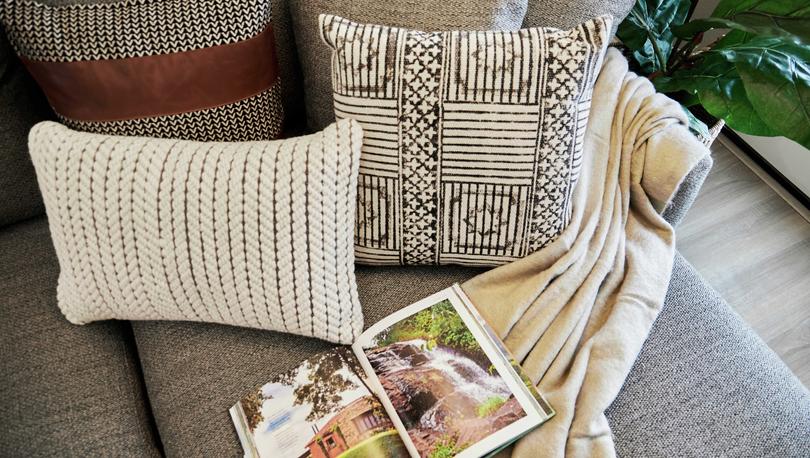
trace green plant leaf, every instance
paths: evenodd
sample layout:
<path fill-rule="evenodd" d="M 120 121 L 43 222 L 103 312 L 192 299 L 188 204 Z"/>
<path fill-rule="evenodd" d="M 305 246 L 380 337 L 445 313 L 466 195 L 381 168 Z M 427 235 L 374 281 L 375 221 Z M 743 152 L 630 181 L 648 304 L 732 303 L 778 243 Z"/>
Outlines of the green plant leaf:
<path fill-rule="evenodd" d="M 676 36 L 683 39 L 690 39 L 699 33 L 714 29 L 732 29 L 750 33 L 781 37 L 800 42 L 810 43 L 810 19 L 805 18 L 778 17 L 764 14 L 742 13 L 735 16 L 734 20 L 722 18 L 709 18 L 693 20 L 682 26 L 673 27 L 673 31 Z"/>
<path fill-rule="evenodd" d="M 692 131 L 695 136 L 702 139 L 709 136 L 709 130 L 708 126 L 696 117 L 694 115 L 687 107 L 681 106 L 686 115 L 689 123 L 689 130 Z"/>
<path fill-rule="evenodd" d="M 722 18 L 730 21 L 729 28 L 762 35 L 779 36 L 791 39 L 797 42 L 810 43 L 810 4 L 805 0 L 722 0 L 712 14 L 712 18 Z"/>
<path fill-rule="evenodd" d="M 658 91 L 665 92 L 672 92 L 683 90 L 696 95 L 705 109 L 712 115 L 725 121 L 732 128 L 747 134 L 771 136 L 776 134 L 770 126 L 763 121 L 748 98 L 741 78 L 734 63 L 726 61 L 723 56 L 703 55 L 695 66 L 678 70 L 670 77 L 659 77 L 653 81 Z"/>
<path fill-rule="evenodd" d="M 735 70 L 732 74 L 737 77 L 728 77 L 720 82 L 715 86 L 698 91 L 698 96 L 702 105 L 709 113 L 718 118 L 725 120 L 730 127 L 738 131 L 752 135 L 771 136 L 777 135 L 776 131 L 766 122 L 762 118 L 748 97 L 743 82 Z"/>
<path fill-rule="evenodd" d="M 643 19 L 649 16 L 647 8 L 646 0 L 638 0 L 635 4 L 626 18 L 617 28 L 617 35 L 627 48 L 633 51 L 639 50 L 643 48 L 648 39 L 646 31 L 646 23 Z"/>
<path fill-rule="evenodd" d="M 751 36 L 734 30 L 716 44 L 712 49 L 704 53 L 708 59 L 721 59 L 734 64 L 742 82 L 746 96 L 760 117 L 775 133 L 792 139 L 805 146 L 810 148 L 810 47 L 775 37 Z"/>
<path fill-rule="evenodd" d="M 756 12 L 784 16 L 807 17 L 810 15 L 810 4 L 805 0 L 721 0 L 712 14 L 713 17 L 731 18 L 740 13 Z"/>
<path fill-rule="evenodd" d="M 757 67 L 753 66 L 746 62 L 739 62 L 737 67 L 744 83 L 747 95 L 759 114 L 773 130 L 784 136 L 792 139 L 810 149 L 810 87 L 807 80 L 803 79 L 798 69 L 791 69 L 788 75 L 778 75 L 773 70 L 774 62 L 766 62 Z M 788 76 L 787 82 L 783 76 Z"/>
<path fill-rule="evenodd" d="M 657 71 L 660 67 L 656 58 L 656 53 L 651 41 L 648 39 L 640 50 L 633 52 L 633 56 L 643 72 L 649 74 Z"/>
<path fill-rule="evenodd" d="M 627 17 L 618 27 L 617 35 L 631 51 L 643 70 L 648 73 L 662 72 L 666 70 L 666 64 L 669 59 L 675 37 L 672 31 L 672 26 L 683 24 L 688 16 L 691 0 L 638 0 Z"/>

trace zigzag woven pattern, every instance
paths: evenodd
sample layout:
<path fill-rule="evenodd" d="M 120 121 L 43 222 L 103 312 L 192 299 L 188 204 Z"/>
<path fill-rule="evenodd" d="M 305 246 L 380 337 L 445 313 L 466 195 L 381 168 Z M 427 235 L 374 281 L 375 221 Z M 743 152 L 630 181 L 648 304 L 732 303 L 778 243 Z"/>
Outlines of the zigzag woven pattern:
<path fill-rule="evenodd" d="M 110 135 L 145 136 L 163 138 L 192 139 L 196 141 L 242 141 L 263 140 L 277 138 L 282 130 L 283 124 L 281 113 L 282 107 L 279 83 L 269 89 L 255 96 L 215 108 L 173 115 L 106 122 L 90 122 L 74 120 L 59 115 L 60 120 L 66 125 L 76 130 Z"/>
<path fill-rule="evenodd" d="M 356 121 L 341 121 L 314 135 L 279 141 L 232 143 L 203 143 L 164 139 L 119 137 L 77 132 L 51 121 L 38 124 L 30 131 L 29 146 L 46 206 L 52 236 L 60 265 L 57 303 L 69 321 L 79 324 L 105 319 L 205 321 L 295 333 L 348 345 L 362 330 L 363 320 L 354 277 L 353 237 L 354 207 L 362 132 Z"/>
<path fill-rule="evenodd" d="M 16 52 L 32 60 L 53 61 L 69 61 L 115 59 L 181 52 L 244 40 L 261 32 L 271 22 L 271 5 L 269 1 L 244 0 L 203 0 L 192 2 L 184 0 L 123 0 L 111 3 L 74 4 L 55 6 L 47 5 L 31 0 L 3 0 L 3 7 L 0 11 L 0 19 L 5 24 Z"/>

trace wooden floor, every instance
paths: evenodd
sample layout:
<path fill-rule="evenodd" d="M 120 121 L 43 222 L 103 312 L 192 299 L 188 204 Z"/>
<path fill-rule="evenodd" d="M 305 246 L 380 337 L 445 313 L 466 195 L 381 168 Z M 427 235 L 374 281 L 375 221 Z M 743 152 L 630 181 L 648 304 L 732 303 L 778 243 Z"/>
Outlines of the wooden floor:
<path fill-rule="evenodd" d="M 716 141 L 713 150 L 715 164 L 695 204 L 677 232 L 679 250 L 703 275 L 706 279 L 756 331 L 762 338 L 787 364 L 806 386 L 810 388 L 810 223 L 776 191 L 761 178 L 720 141 Z"/>

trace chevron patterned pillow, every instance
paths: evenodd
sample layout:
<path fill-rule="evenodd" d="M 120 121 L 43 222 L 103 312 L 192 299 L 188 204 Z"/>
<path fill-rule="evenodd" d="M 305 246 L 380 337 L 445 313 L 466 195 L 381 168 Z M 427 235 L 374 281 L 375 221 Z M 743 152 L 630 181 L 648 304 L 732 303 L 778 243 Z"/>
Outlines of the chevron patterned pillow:
<path fill-rule="evenodd" d="M 273 28 L 271 24 L 271 0 L 203 0 L 196 2 L 181 0 L 123 0 L 109 2 L 48 5 L 32 0 L 0 0 L 0 20 L 21 60 L 37 81 L 62 122 L 76 130 L 119 135 L 131 135 L 211 141 L 269 140 L 279 136 L 282 127 L 283 113 Z"/>
<path fill-rule="evenodd" d="M 375 25 L 361 25 L 333 15 L 320 15 L 322 38 L 333 50 L 332 76 L 336 117 L 357 119 L 365 130 L 360 166 L 355 243 L 356 261 L 369 264 L 442 264 L 497 265 L 520 258 L 551 243 L 568 224 L 571 213 L 570 203 L 582 158 L 582 140 L 589 112 L 592 89 L 605 51 L 611 18 L 599 17 L 569 30 L 534 28 L 512 31 L 463 32 L 459 31 L 429 33 Z"/>
<path fill-rule="evenodd" d="M 349 345 L 362 330 L 363 317 L 356 290 L 352 244 L 356 186 L 362 131 L 357 122 L 343 120 L 314 135 L 275 141 L 208 143 L 139 137 L 125 137 L 77 132 L 53 122 L 38 123 L 30 132 L 29 147 L 44 199 L 60 269 L 57 291 L 59 307 L 70 322 L 80 324 L 106 319 L 203 321 L 288 332 Z"/>

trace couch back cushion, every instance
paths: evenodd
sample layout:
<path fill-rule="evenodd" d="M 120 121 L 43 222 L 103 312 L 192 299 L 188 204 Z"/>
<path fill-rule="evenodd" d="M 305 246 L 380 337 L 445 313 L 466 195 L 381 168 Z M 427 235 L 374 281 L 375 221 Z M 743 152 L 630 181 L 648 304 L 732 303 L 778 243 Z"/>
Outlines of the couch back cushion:
<path fill-rule="evenodd" d="M 272 0 L 240 0 L 187 2 L 183 0 L 169 0 L 162 2 L 126 0 L 108 3 L 46 5 L 33 0 L 7 0 L 0 17 L 20 58 L 43 89 L 50 103 L 63 122 L 77 130 L 120 135 L 136 135 L 209 141 L 240 141 L 278 138 L 283 121 L 282 86 L 276 52 L 276 32 L 272 19 Z"/>
<path fill-rule="evenodd" d="M 27 135 L 30 128 L 38 122 L 53 116 L 43 95 L 14 54 L 4 32 L 0 26 L 0 227 L 40 215 L 44 212 L 44 208 L 27 148 Z"/>
<path fill-rule="evenodd" d="M 297 48 L 303 75 L 308 123 L 310 130 L 318 130 L 335 120 L 330 72 L 331 50 L 321 42 L 318 21 L 319 14 L 330 14 L 344 17 L 353 21 L 430 31 L 451 30 L 515 30 L 520 28 L 526 10 L 527 0 L 401 0 L 390 1 L 369 0 L 289 0 Z"/>
<path fill-rule="evenodd" d="M 609 37 L 613 36 L 618 26 L 628 14 L 637 0 L 529 0 L 525 18 L 523 22 L 523 27 L 553 27 L 563 29 L 567 29 L 594 17 L 602 15 L 609 15 L 613 17 L 613 23 Z"/>

